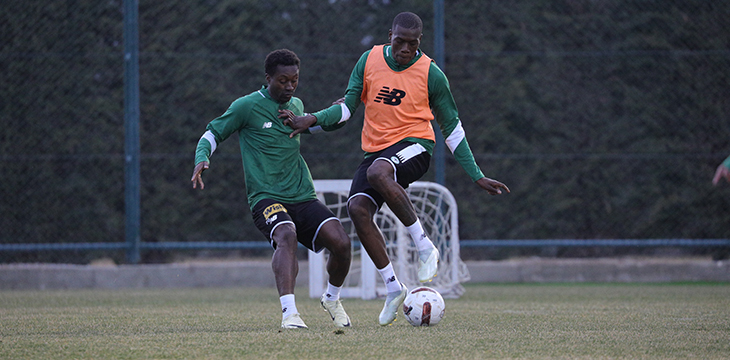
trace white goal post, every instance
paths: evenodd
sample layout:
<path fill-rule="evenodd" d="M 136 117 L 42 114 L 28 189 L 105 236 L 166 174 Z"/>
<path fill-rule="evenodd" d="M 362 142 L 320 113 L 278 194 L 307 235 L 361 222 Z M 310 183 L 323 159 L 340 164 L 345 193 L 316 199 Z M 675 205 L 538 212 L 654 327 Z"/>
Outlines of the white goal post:
<path fill-rule="evenodd" d="M 461 283 L 470 279 L 467 267 L 461 259 L 458 232 L 458 213 L 455 199 L 448 189 L 438 183 L 417 181 L 406 189 L 427 234 L 441 253 L 437 277 L 431 282 L 423 284 L 417 281 L 418 254 L 414 243 L 405 227 L 385 204 L 374 218 L 384 235 L 388 254 L 399 280 L 411 288 L 422 285 L 437 289 L 445 298 L 456 298 L 463 294 L 464 289 Z M 351 180 L 313 180 L 318 198 L 330 208 L 341 221 L 353 244 L 353 252 L 351 268 L 341 293 L 341 297 L 372 299 L 386 296 L 385 287 L 373 263 L 360 245 L 356 232 L 347 212 L 347 202 Z M 326 262 L 327 250 L 317 253 L 309 252 L 309 293 L 311 298 L 319 298 L 326 289 L 327 283 Z"/>

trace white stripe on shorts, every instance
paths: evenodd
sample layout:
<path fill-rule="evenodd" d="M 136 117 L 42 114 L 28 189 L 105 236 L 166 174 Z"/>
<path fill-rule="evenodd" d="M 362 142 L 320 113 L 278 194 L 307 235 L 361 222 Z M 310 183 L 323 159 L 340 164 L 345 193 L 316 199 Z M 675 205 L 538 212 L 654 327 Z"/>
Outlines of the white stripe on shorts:
<path fill-rule="evenodd" d="M 417 143 L 408 146 L 395 154 L 400 162 L 403 163 L 420 154 L 426 152 L 426 149 L 421 145 Z M 374 161 L 380 160 L 384 160 L 390 163 L 393 168 L 394 172 L 393 173 L 394 179 L 397 183 L 397 171 L 396 164 L 392 159 L 384 157 L 379 157 Z"/>
<path fill-rule="evenodd" d="M 374 160 L 374 161 L 383 160 L 390 164 L 393 169 L 393 176 L 395 181 L 397 182 L 397 170 L 396 166 L 391 159 L 384 157 L 379 157 Z"/>
<path fill-rule="evenodd" d="M 354 197 L 359 196 L 364 196 L 368 198 L 376 207 L 379 211 L 379 208 L 376 202 L 373 198 L 373 197 L 366 193 L 362 192 L 359 192 L 355 194 L 348 198 L 347 202 L 348 208 L 348 218 L 349 216 L 349 203 Z"/>
<path fill-rule="evenodd" d="M 322 247 L 318 249 L 317 247 L 316 240 L 320 231 L 320 230 L 324 224 L 332 220 L 341 221 L 336 217 L 329 217 L 321 222 L 315 232 L 314 237 L 312 240 L 312 250 L 316 253 L 322 252 L 321 251 L 325 248 L 323 247 Z"/>
<path fill-rule="evenodd" d="M 273 238 L 273 234 L 276 228 L 281 225 L 286 224 L 290 224 L 294 226 L 296 231 L 296 226 L 293 221 L 282 221 L 276 224 L 275 224 L 271 231 L 269 235 L 270 240 L 271 238 L 272 248 L 274 243 Z"/>
<path fill-rule="evenodd" d="M 401 162 L 405 162 L 414 157 L 426 151 L 426 150 L 421 144 L 415 143 L 403 149 L 396 154 L 401 161 Z"/>

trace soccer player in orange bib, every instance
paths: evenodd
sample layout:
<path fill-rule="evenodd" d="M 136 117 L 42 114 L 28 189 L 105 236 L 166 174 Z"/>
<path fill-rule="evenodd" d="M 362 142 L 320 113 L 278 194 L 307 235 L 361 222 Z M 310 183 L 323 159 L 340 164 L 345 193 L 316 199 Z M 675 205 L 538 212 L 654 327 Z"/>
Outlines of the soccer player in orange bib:
<path fill-rule="evenodd" d="M 352 71 L 344 98 L 329 108 L 308 115 L 284 118 L 284 124 L 293 128 L 292 136 L 309 129 L 313 133 L 321 127 L 331 130 L 349 119 L 362 101 L 365 107 L 361 144 L 366 156 L 354 174 L 348 201 L 348 211 L 363 246 L 379 271 L 388 291 L 384 307 L 379 316 L 380 325 L 390 325 L 396 318 L 398 309 L 405 299 L 408 290 L 397 278 L 387 254 L 383 234 L 372 219 L 384 202 L 407 228 L 419 252 L 418 281 L 429 282 L 437 274 L 439 252 L 425 233 L 405 189 L 424 175 L 428 169 L 435 142 L 435 135 L 431 123 L 435 116 L 448 147 L 462 167 L 477 185 L 493 196 L 510 190 L 501 182 L 485 177 L 477 164 L 469 147 L 447 79 L 441 69 L 419 49 L 422 36 L 422 20 L 415 14 L 405 11 L 394 18 L 389 34 L 390 44 L 376 46 L 362 55 Z"/>

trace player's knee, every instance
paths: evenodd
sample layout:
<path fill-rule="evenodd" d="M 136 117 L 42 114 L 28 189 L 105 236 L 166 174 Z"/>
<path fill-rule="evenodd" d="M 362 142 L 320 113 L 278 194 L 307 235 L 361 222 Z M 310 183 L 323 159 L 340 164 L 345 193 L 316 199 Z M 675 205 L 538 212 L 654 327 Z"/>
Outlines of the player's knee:
<path fill-rule="evenodd" d="M 387 181 L 393 179 L 393 173 L 392 166 L 388 162 L 380 160 L 382 161 L 377 161 L 368 168 L 366 175 L 369 183 L 376 189 Z"/>
<path fill-rule="evenodd" d="M 339 222 L 333 221 L 329 221 L 323 226 L 317 240 L 323 246 L 329 250 L 331 254 L 333 254 L 340 258 L 349 257 L 351 252 L 351 245 L 349 237 Z"/>
<path fill-rule="evenodd" d="M 351 220 L 356 223 L 363 221 L 370 221 L 370 211 L 366 205 L 362 201 L 361 197 L 357 197 L 352 199 L 348 204 L 348 214 Z"/>
<path fill-rule="evenodd" d="M 277 249 L 283 249 L 281 250 L 290 249 L 296 249 L 298 245 L 296 231 L 290 226 L 280 226 L 275 229 L 272 239 L 276 244 Z"/>
<path fill-rule="evenodd" d="M 338 240 L 331 243 L 328 249 L 331 254 L 335 256 L 341 260 L 350 260 L 351 256 L 351 247 L 350 243 L 349 238 L 338 239 Z"/>

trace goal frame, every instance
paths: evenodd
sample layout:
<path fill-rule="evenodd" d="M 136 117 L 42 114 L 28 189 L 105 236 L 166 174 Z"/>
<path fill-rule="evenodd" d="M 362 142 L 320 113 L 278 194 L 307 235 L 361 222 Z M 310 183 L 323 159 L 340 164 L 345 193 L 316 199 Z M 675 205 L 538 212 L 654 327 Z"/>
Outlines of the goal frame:
<path fill-rule="evenodd" d="M 449 222 L 440 227 L 446 230 L 434 230 L 432 226 L 425 230 L 441 252 L 438 275 L 433 282 L 421 283 L 417 281 L 417 254 L 414 243 L 405 227 L 385 204 L 376 215 L 375 220 L 381 228 L 389 248 L 389 256 L 398 277 L 409 289 L 418 286 L 428 286 L 436 289 L 446 298 L 456 298 L 463 294 L 464 289 L 461 283 L 470 279 L 466 265 L 461 261 L 458 231 L 458 210 L 456 202 L 450 191 L 444 186 L 434 182 L 416 181 L 405 190 L 415 205 L 417 214 L 422 223 L 428 223 L 424 217 L 437 218 L 429 220 Z M 374 264 L 360 244 L 347 213 L 346 204 L 351 183 L 351 179 L 322 179 L 313 181 L 318 199 L 330 208 L 343 224 L 353 243 L 353 254 L 351 268 L 340 295 L 344 298 L 374 299 L 385 296 L 387 292 Z M 326 289 L 328 276 L 326 270 L 327 250 L 318 253 L 308 252 L 309 270 L 309 296 L 318 299 Z M 443 216 L 424 209 L 426 205 L 432 209 L 445 209 Z M 337 197 L 337 202 L 328 203 L 331 197 Z M 438 205 L 430 200 L 434 195 Z"/>

